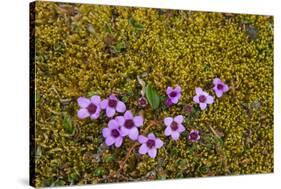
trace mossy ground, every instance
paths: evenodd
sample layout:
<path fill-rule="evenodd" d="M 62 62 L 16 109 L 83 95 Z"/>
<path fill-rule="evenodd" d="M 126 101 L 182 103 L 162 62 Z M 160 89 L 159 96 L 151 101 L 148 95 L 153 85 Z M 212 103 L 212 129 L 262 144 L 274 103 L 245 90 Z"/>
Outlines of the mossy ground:
<path fill-rule="evenodd" d="M 36 172 L 35 183 L 37 187 L 45 186 L 98 183 L 195 177 L 263 173 L 273 172 L 273 18 L 268 16 L 242 15 L 172 10 L 102 6 L 79 4 L 67 4 L 44 2 L 36 2 L 36 9 L 36 114 Z M 104 114 L 97 121 L 85 120 L 78 120 L 76 114 L 79 107 L 76 101 L 78 97 L 96 94 L 105 98 L 112 92 L 117 94 L 135 114 L 143 114 L 146 122 L 141 130 L 142 135 L 152 131 L 166 143 L 159 151 L 155 159 L 139 155 L 136 148 L 131 148 L 135 144 L 127 139 L 120 149 L 105 146 L 101 131 L 109 121 Z M 141 95 L 141 87 L 136 79 L 139 75 L 147 84 L 153 85 L 164 97 L 166 87 L 180 85 L 183 90 L 180 103 L 168 109 L 163 106 L 154 113 L 149 106 L 143 109 L 138 108 L 136 102 Z M 204 111 L 189 114 L 185 109 L 185 104 L 192 104 L 192 98 L 195 94 L 195 87 L 200 87 L 215 95 L 211 88 L 214 77 L 219 77 L 232 88 L 220 99 L 216 98 L 215 102 Z M 177 142 L 165 137 L 163 120 L 165 116 L 175 116 L 181 114 L 185 115 L 185 126 L 187 130 L 196 129 L 201 131 L 201 141 L 193 144 L 187 140 L 187 132 L 183 133 Z M 130 148 L 129 160 L 123 162 Z"/>

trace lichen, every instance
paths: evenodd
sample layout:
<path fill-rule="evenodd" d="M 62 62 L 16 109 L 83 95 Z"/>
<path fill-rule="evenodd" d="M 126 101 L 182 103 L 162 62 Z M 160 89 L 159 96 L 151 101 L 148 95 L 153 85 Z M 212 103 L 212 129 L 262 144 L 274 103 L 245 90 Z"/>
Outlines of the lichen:
<path fill-rule="evenodd" d="M 35 183 L 37 187 L 77 184 L 88 184 L 129 181 L 244 174 L 263 173 L 273 172 L 273 18 L 269 16 L 188 11 L 89 5 L 90 4 L 68 4 L 45 2 L 36 2 L 35 34 L 36 38 L 36 55 L 35 59 L 36 69 L 36 171 Z M 111 93 L 117 94 L 133 112 L 142 114 L 145 119 L 143 127 L 145 134 L 153 131 L 166 145 L 159 150 L 156 158 L 152 159 L 145 155 L 141 157 L 134 148 L 120 172 L 120 165 L 134 143 L 126 139 L 120 149 L 105 147 L 101 132 L 108 120 L 103 114 L 99 120 L 79 120 L 76 115 L 78 107 L 76 100 L 80 96 L 99 95 L 105 99 Z M 138 108 L 137 100 L 141 97 L 141 86 L 137 80 L 137 75 L 147 83 L 153 85 L 159 93 L 164 96 L 166 87 L 178 85 L 182 87 L 182 97 L 178 105 L 155 112 L 148 106 L 143 109 Z M 213 95 L 212 87 L 212 79 L 218 76 L 232 88 L 220 99 L 203 111 L 196 113 L 184 111 L 187 104 L 192 103 L 192 98 L 195 94 L 195 87 L 205 88 Z M 201 131 L 200 143 L 192 143 L 187 140 L 187 133 L 183 133 L 179 141 L 172 141 L 164 135 L 164 116 L 175 116 L 184 113 L 186 130 L 196 129 Z"/>

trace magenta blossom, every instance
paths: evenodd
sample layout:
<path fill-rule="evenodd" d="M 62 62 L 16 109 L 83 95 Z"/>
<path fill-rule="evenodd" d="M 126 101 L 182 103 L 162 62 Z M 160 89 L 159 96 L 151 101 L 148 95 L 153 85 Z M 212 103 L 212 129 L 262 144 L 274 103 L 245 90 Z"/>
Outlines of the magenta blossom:
<path fill-rule="evenodd" d="M 113 117 L 115 115 L 116 111 L 121 113 L 126 111 L 126 107 L 124 103 L 117 98 L 114 94 L 111 94 L 109 97 L 101 102 L 101 107 L 102 109 L 106 109 L 106 113 L 107 117 Z"/>
<path fill-rule="evenodd" d="M 100 113 L 100 104 L 101 100 L 99 96 L 93 96 L 89 99 L 84 97 L 79 97 L 77 101 L 80 107 L 80 109 L 78 111 L 77 116 L 81 119 L 83 119 L 89 117 L 92 119 L 97 119 L 99 117 Z"/>
<path fill-rule="evenodd" d="M 172 106 L 173 104 L 173 103 L 170 98 L 167 98 L 165 101 L 165 105 L 168 107 Z"/>
<path fill-rule="evenodd" d="M 229 89 L 228 85 L 227 85 L 220 80 L 219 78 L 215 78 L 213 81 L 214 86 L 213 89 L 215 92 L 217 97 L 220 98 L 223 94 L 223 93 L 228 91 Z"/>
<path fill-rule="evenodd" d="M 165 125 L 166 125 L 165 134 L 166 136 L 170 136 L 174 139 L 172 140 L 178 140 L 180 135 L 184 130 L 185 132 L 185 128 L 182 124 L 184 117 L 181 115 L 179 115 L 174 118 L 170 117 L 165 118 L 164 121 Z"/>
<path fill-rule="evenodd" d="M 117 120 L 115 119 L 111 119 L 108 124 L 108 128 L 104 128 L 102 131 L 103 136 L 105 139 L 105 144 L 108 146 L 110 146 L 114 144 L 117 148 L 121 146 L 123 141 L 123 137 L 125 136 L 120 129 L 120 126 Z"/>
<path fill-rule="evenodd" d="M 152 133 L 151 133 L 146 137 L 142 135 L 139 136 L 138 140 L 141 144 L 140 149 L 139 147 L 139 152 L 140 154 L 144 154 L 148 153 L 148 154 L 151 158 L 155 158 L 157 154 L 157 149 L 161 148 L 163 145 L 163 143 L 161 139 L 154 137 L 156 136 Z"/>
<path fill-rule="evenodd" d="M 199 104 L 199 105 L 201 109 L 202 110 L 206 109 L 207 105 L 207 104 L 211 104 L 214 103 L 214 97 L 210 95 L 206 92 L 204 91 L 199 87 L 198 86 L 195 90 L 196 92 L 196 96 L 193 97 L 193 101 Z"/>
<path fill-rule="evenodd" d="M 196 130 L 191 130 L 191 132 L 189 134 L 188 138 L 191 142 L 195 142 L 199 141 L 200 137 L 200 132 Z"/>
<path fill-rule="evenodd" d="M 125 112 L 124 116 L 117 116 L 116 119 L 121 126 L 121 130 L 124 134 L 124 135 L 129 137 L 132 140 L 137 140 L 139 135 L 139 132 L 138 127 L 141 127 L 143 124 L 144 120 L 142 116 L 133 116 L 132 112 L 129 110 Z"/>
<path fill-rule="evenodd" d="M 176 88 L 168 87 L 166 90 L 166 94 L 168 95 L 168 99 L 170 99 L 170 101 L 174 104 L 178 103 L 179 100 L 181 96 L 181 87 L 179 86 L 174 87 Z"/>

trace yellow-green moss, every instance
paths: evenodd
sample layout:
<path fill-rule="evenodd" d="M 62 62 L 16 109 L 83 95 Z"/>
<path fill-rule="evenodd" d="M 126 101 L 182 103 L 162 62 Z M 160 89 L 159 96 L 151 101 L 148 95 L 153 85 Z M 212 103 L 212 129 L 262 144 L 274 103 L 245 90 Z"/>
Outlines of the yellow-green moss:
<path fill-rule="evenodd" d="M 222 175 L 264 173 L 273 172 L 273 18 L 266 16 L 242 15 L 186 11 L 104 6 L 42 2 L 36 2 L 36 9 L 36 140 L 36 186 L 80 184 L 173 178 Z M 77 119 L 76 114 L 78 107 L 76 99 L 81 96 L 97 94 L 104 98 L 112 92 L 119 94 L 134 113 L 140 112 L 135 101 L 141 96 L 141 87 L 136 80 L 138 75 L 147 83 L 151 83 L 163 96 L 167 86 L 181 85 L 183 91 L 180 103 L 176 106 L 153 113 L 150 106 L 141 111 L 145 118 L 143 129 L 147 133 L 152 131 L 166 143 L 159 151 L 156 159 L 138 155 L 137 148 L 133 150 L 122 171 L 118 174 L 120 163 L 126 156 L 133 143 L 127 139 L 120 149 L 109 149 L 103 143 L 101 131 L 108 121 L 104 116 L 95 121 Z M 164 126 L 162 121 L 165 116 L 184 114 L 189 117 L 188 113 L 184 112 L 184 105 L 192 103 L 195 87 L 202 87 L 214 95 L 211 86 L 212 79 L 218 76 L 232 88 L 220 99 L 216 99 L 214 104 L 198 114 L 191 120 L 186 119 L 186 130 L 194 128 L 200 130 L 202 134 L 200 143 L 192 144 L 187 140 L 187 133 L 182 134 L 180 140 L 175 142 L 164 136 Z M 64 114 L 70 116 L 74 131 L 69 133 L 64 128 Z M 137 28 L 128 22 L 132 18 L 143 27 Z M 219 133 L 220 139 L 215 135 Z"/>

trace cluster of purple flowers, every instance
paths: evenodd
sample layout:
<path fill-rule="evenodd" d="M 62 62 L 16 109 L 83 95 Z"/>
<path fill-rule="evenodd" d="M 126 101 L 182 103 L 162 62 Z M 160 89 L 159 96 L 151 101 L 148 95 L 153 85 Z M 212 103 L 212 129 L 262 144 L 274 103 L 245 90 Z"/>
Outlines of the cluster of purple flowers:
<path fill-rule="evenodd" d="M 196 94 L 197 95 L 193 97 L 193 100 L 194 102 L 199 104 L 201 110 L 202 110 L 206 109 L 207 105 L 213 104 L 214 102 L 214 97 L 210 95 L 206 92 L 204 91 L 199 87 L 198 86 L 195 90 Z M 213 85 L 214 85 L 213 89 L 215 93 L 218 98 L 222 97 L 223 93 L 228 91 L 229 89 L 228 85 L 227 85 L 220 80 L 219 78 L 215 78 L 213 81 Z"/>
<path fill-rule="evenodd" d="M 94 95 L 90 99 L 83 97 L 79 97 L 77 101 L 80 107 L 77 114 L 80 119 L 84 119 L 88 117 L 92 119 L 97 119 L 100 115 L 101 110 L 105 110 L 106 116 L 111 119 L 108 123 L 107 127 L 102 129 L 102 134 L 105 139 L 105 144 L 108 146 L 115 145 L 118 149 L 122 144 L 125 136 L 134 141 L 137 141 L 141 144 L 139 150 L 139 154 L 148 154 L 150 157 L 155 158 L 157 154 L 157 149 L 161 148 L 164 144 L 162 140 L 158 138 L 152 133 L 148 134 L 147 137 L 139 134 L 139 128 L 143 126 L 144 122 L 144 118 L 140 115 L 134 116 L 130 110 L 127 110 L 125 103 L 121 101 L 112 93 L 107 99 L 101 100 L 100 96 Z M 184 120 L 184 116 L 180 115 L 164 118 L 165 131 L 164 132 L 165 136 L 170 136 L 175 141 L 179 139 L 181 133 L 186 130 L 183 124 Z M 196 94 L 193 98 L 194 102 L 199 104 L 199 106 L 202 110 L 206 109 L 207 105 L 214 103 L 214 97 L 201 89 L 198 86 L 195 90 Z M 181 87 L 177 86 L 175 88 L 169 87 L 166 90 L 167 97 L 165 104 L 169 107 L 179 102 L 182 93 Z M 219 99 L 224 93 L 228 91 L 229 87 L 218 78 L 213 79 L 214 88 L 213 89 Z M 197 142 L 200 138 L 200 132 L 193 129 L 189 132 L 188 139 L 192 142 Z M 146 99 L 143 96 L 138 102 L 139 107 L 144 107 L 147 103 Z M 192 111 L 192 105 L 187 107 Z M 115 116 L 116 112 L 120 115 Z M 123 112 L 123 116 L 119 114 Z"/>
<path fill-rule="evenodd" d="M 105 144 L 108 146 L 114 145 L 118 148 L 123 144 L 124 137 L 128 136 L 131 140 L 135 141 L 138 140 L 141 145 L 139 149 L 139 154 L 144 154 L 148 153 L 149 156 L 153 158 L 156 157 L 157 149 L 163 146 L 163 142 L 152 133 L 151 133 L 146 137 L 142 135 L 139 135 L 139 127 L 143 126 L 144 120 L 142 116 L 134 116 L 130 110 L 126 110 L 126 105 L 121 101 L 112 93 L 108 98 L 103 100 L 97 95 L 93 96 L 89 99 L 84 97 L 79 97 L 77 101 L 80 107 L 77 114 L 80 119 L 83 119 L 89 117 L 92 119 L 97 119 L 100 115 L 101 110 L 105 110 L 106 116 L 112 119 L 108 122 L 108 126 L 102 130 L 102 134 L 105 139 Z M 116 112 L 121 113 L 125 113 L 122 115 L 115 116 Z"/>

